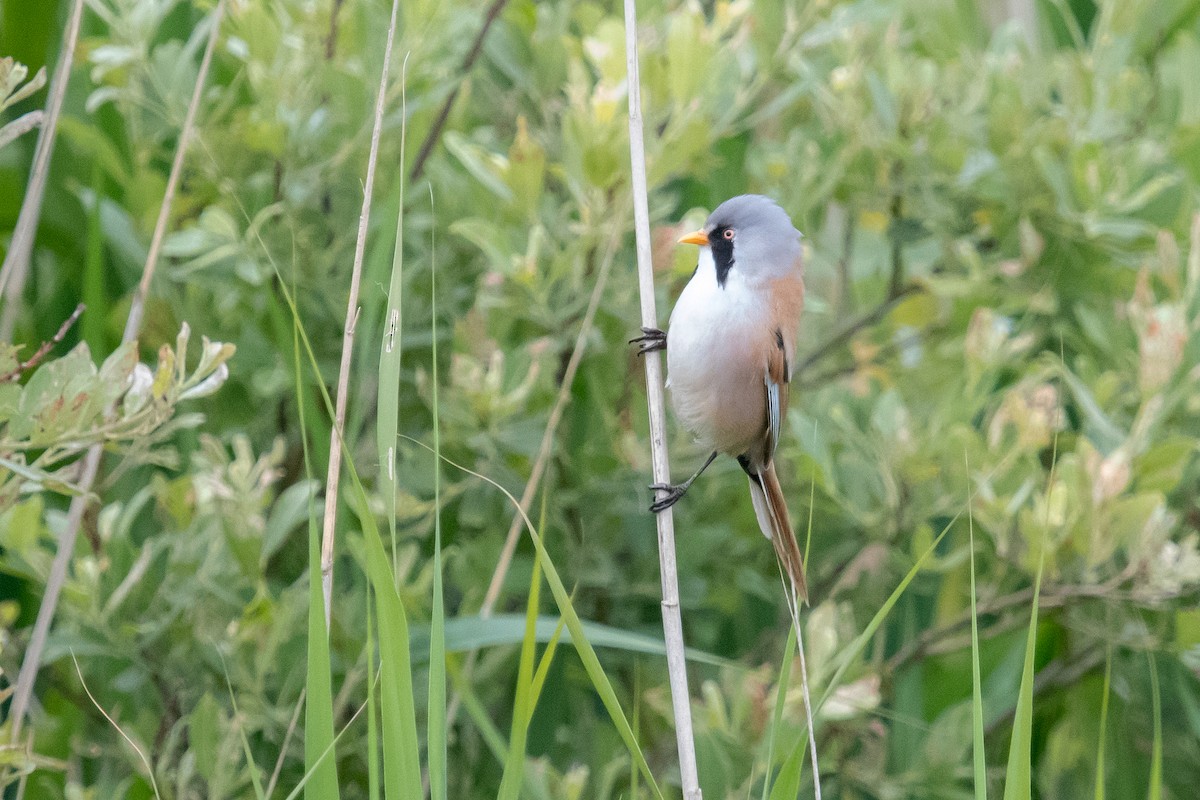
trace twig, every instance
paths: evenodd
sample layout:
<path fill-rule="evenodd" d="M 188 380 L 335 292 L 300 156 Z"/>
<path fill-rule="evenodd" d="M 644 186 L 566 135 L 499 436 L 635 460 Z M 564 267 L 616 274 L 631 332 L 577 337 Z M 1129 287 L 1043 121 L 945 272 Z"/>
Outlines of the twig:
<path fill-rule="evenodd" d="M 618 224 L 601 262 L 595 284 L 570 357 L 560 383 L 558 394 L 545 428 L 537 456 L 511 524 L 479 612 L 481 619 L 489 618 L 493 612 L 513 557 L 524 519 L 528 514 L 550 456 L 557 430 L 570 397 L 574 379 L 585 349 L 588 334 L 592 331 L 594 320 L 623 229 Z M 447 712 L 448 727 L 453 723 L 462 699 L 457 690 L 452 696 Z M 478 651 L 473 649 L 468 654 L 461 669 L 464 679 L 469 677 L 477 659 Z"/>
<path fill-rule="evenodd" d="M 10 341 L 28 272 L 33 244 L 39 220 L 54 145 L 58 119 L 62 108 L 79 33 L 84 1 L 74 0 L 64 35 L 62 47 L 52 80 L 43 124 L 39 134 L 28 186 L 4 262 L 0 272 L 0 296 L 6 300 L 0 319 L 0 340 Z"/>
<path fill-rule="evenodd" d="M 1133 577 L 1138 565 L 1133 565 L 1102 584 L 1065 586 L 1043 593 L 1039 599 L 1039 608 L 1046 609 L 1062 607 L 1077 599 L 1102 599 L 1116 596 L 1118 587 Z M 887 664 L 889 671 L 895 671 L 914 659 L 936 652 L 934 648 L 939 641 L 950 637 L 971 623 L 971 615 L 968 610 L 943 626 L 927 630 L 888 659 Z M 1033 588 L 1029 587 L 991 600 L 979 603 L 977 609 L 978 616 L 994 614 L 1016 607 L 1026 606 L 1033 600 Z"/>
<path fill-rule="evenodd" d="M 44 112 L 40 110 L 33 110 L 8 123 L 0 128 L 0 149 L 21 136 L 38 127 L 43 123 L 45 116 Z"/>
<path fill-rule="evenodd" d="M 699 800 L 702 796 L 699 785 L 691 716 L 679 599 L 672 510 L 668 508 L 656 515 L 662 591 L 663 626 L 684 800 Z M 635 0 L 624 0 L 625 33 L 629 114 L 629 130 L 636 248 L 642 327 L 657 328 L 646 176 L 646 168 L 637 45 L 637 25 Z M 670 474 L 665 433 L 665 415 L 660 354 L 652 350 L 643 359 L 645 369 L 654 483 L 670 483 Z"/>
<path fill-rule="evenodd" d="M 42 652 L 53 618 L 85 510 L 92 497 L 90 490 L 95 480 L 103 445 L 95 444 L 86 453 L 79 483 L 83 493 L 72 500 L 65 525 L 57 541 L 57 550 L 28 647 L 25 654 L 14 692 L 9 718 L 11 722 L 10 742 L 17 742 L 40 663 Z M 210 37 L 197 73 L 196 85 L 188 107 L 160 209 L 159 222 L 165 227 L 182 168 L 183 158 L 195 121 L 196 114 L 209 70 L 226 4 L 225 0 L 219 0 L 212 14 Z M 141 281 L 133 299 L 122 341 L 129 342 L 136 338 L 147 293 L 156 265 L 163 232 L 156 226 L 154 241 L 148 253 Z"/>
<path fill-rule="evenodd" d="M 338 19 L 344 0 L 334 0 L 330 12 L 329 31 L 326 38 L 324 55 L 326 61 L 332 61 L 336 53 L 336 48 L 339 28 Z"/>
<path fill-rule="evenodd" d="M 300 693 L 280 747 L 280 751 L 274 768 L 265 792 L 265 797 L 272 797 L 286 759 L 289 745 L 297 728 L 300 715 L 305 708 L 306 692 L 307 687 L 303 687 Z"/>
<path fill-rule="evenodd" d="M 374 110 L 374 121 L 349 292 L 335 405 L 335 417 L 330 436 L 330 454 L 326 485 L 321 556 L 322 583 L 327 631 L 331 622 L 334 547 L 341 460 L 341 448 L 348 396 L 348 388 L 355 330 L 358 314 L 358 301 L 378 153 L 381 135 L 389 70 L 399 5 L 399 0 L 393 0 L 390 22 L 385 47 L 381 77 Z"/>
<path fill-rule="evenodd" d="M 424 140 L 419 151 L 410 174 L 410 180 L 415 181 L 422 175 L 425 164 L 440 137 L 453 105 L 468 74 L 481 53 L 483 42 L 492 25 L 507 4 L 508 0 L 494 0 L 486 14 L 483 22 L 460 68 L 460 78 L 443 103 L 439 113 Z"/>
<path fill-rule="evenodd" d="M 51 349 L 62 341 L 68 331 L 87 307 L 81 302 L 59 329 L 52 339 L 43 343 L 30 359 L 21 363 L 7 373 L 0 375 L 0 383 L 8 382 L 17 378 L 27 370 L 37 365 L 49 353 Z"/>
<path fill-rule="evenodd" d="M 898 296 L 904 279 L 904 270 L 902 246 L 898 225 L 903 220 L 903 196 L 898 187 L 903 174 L 903 162 L 897 162 L 893 170 L 893 181 L 898 185 L 892 197 L 890 206 L 891 228 L 891 271 L 888 294 L 889 298 L 894 298 Z"/>
<path fill-rule="evenodd" d="M 822 360 L 861 330 L 880 321 L 896 304 L 899 300 L 920 290 L 920 286 L 909 284 L 889 293 L 875 308 L 852 321 L 825 342 L 815 348 L 800 362 L 795 373 L 800 374 Z"/>
<path fill-rule="evenodd" d="M 615 255 L 620 231 L 619 227 L 603 256 L 594 287 L 573 348 L 561 381 L 558 394 L 545 428 L 537 456 L 520 502 L 520 508 L 528 514 L 548 461 L 557 429 L 570 398 L 574 378 L 584 353 L 587 338 L 590 333 Z M 514 515 L 479 613 L 485 619 L 490 616 L 498 599 L 523 523 L 520 513 Z"/>

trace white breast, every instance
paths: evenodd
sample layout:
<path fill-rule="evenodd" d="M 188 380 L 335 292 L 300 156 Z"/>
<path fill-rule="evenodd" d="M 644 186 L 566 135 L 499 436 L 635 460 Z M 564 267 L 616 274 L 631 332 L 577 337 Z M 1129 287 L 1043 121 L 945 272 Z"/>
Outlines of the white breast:
<path fill-rule="evenodd" d="M 724 287 L 718 285 L 711 248 L 701 247 L 698 268 L 673 308 L 668 331 L 668 383 L 673 407 L 681 422 L 704 447 L 739 455 L 755 436 L 761 434 L 763 417 L 765 362 L 759 358 L 753 343 L 761 339 L 767 309 L 759 290 L 747 283 L 743 274 L 736 268 L 729 271 Z"/>

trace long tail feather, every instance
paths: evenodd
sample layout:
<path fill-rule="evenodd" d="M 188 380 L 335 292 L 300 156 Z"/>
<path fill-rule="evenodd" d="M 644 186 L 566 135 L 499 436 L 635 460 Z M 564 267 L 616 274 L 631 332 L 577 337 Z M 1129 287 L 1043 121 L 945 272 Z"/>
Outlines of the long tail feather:
<path fill-rule="evenodd" d="M 792 623 L 794 627 L 800 663 L 802 694 L 808 729 L 808 740 L 816 800 L 821 800 L 822 796 L 820 775 L 804 642 L 799 614 L 800 605 L 808 601 L 807 589 L 803 561 L 791 524 L 785 500 L 773 463 L 749 479 L 752 501 L 761 530 L 772 543 L 783 573 L 785 596 Z"/>
<path fill-rule="evenodd" d="M 749 479 L 752 501 L 761 530 L 772 543 L 779 559 L 785 570 L 799 602 L 807 604 L 808 596 L 803 561 L 795 535 L 792 529 L 785 499 L 773 463 Z"/>

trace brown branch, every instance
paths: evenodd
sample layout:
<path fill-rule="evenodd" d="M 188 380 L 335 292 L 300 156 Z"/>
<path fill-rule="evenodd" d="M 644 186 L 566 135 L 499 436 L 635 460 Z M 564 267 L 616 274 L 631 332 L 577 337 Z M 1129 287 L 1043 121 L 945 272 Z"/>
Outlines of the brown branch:
<path fill-rule="evenodd" d="M 1040 609 L 1062 608 L 1077 599 L 1091 599 L 1116 598 L 1122 595 L 1117 588 L 1132 578 L 1137 565 L 1132 568 L 1128 568 L 1102 584 L 1065 586 L 1041 594 L 1038 601 Z M 971 624 L 971 614 L 968 609 L 952 621 L 941 627 L 927 630 L 916 639 L 900 650 L 887 661 L 889 670 L 894 671 L 909 662 L 925 655 L 934 653 L 939 642 L 950 637 Z M 1015 607 L 1026 606 L 1033 601 L 1033 589 L 1031 587 L 978 604 L 977 616 L 998 613 Z M 1123 599 L 1133 599 L 1131 595 Z"/>
<path fill-rule="evenodd" d="M 19 378 L 24 372 L 40 363 L 43 358 L 57 345 L 62 341 L 68 331 L 86 308 L 85 304 L 80 303 L 69 317 L 62 324 L 52 339 L 43 343 L 30 359 L 21 363 L 7 373 L 0 375 L 0 383 L 8 382 Z"/>
<path fill-rule="evenodd" d="M 903 196 L 897 188 L 892 197 L 890 206 L 891 274 L 888 295 L 893 298 L 900 290 L 903 283 L 904 269 L 902 247 L 898 226 L 903 218 Z M 893 170 L 893 180 L 899 184 L 903 171 L 902 163 L 898 162 Z"/>
<path fill-rule="evenodd" d="M 334 0 L 330 14 L 329 31 L 325 43 L 325 61 L 332 61 L 336 53 L 336 48 L 339 28 L 338 21 L 339 13 L 345 0 Z"/>
<path fill-rule="evenodd" d="M 422 174 L 427 161 L 438 141 L 446 124 L 453 105 L 468 74 L 481 53 L 483 42 L 492 25 L 507 4 L 508 0 L 494 0 L 485 16 L 483 23 L 474 40 L 460 68 L 461 77 L 445 100 L 435 121 L 422 144 L 410 173 L 410 181 L 416 181 Z"/>
<path fill-rule="evenodd" d="M 857 332 L 878 322 L 902 299 L 921 290 L 917 284 L 909 284 L 892 291 L 873 309 L 855 319 L 828 340 L 815 348 L 797 366 L 795 373 L 799 375 L 821 361 L 854 336 Z"/>

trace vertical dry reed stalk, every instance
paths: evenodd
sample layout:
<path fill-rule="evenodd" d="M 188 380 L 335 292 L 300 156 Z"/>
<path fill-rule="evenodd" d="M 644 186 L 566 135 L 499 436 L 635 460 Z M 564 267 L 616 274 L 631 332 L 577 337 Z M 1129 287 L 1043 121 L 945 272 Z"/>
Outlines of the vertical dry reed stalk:
<path fill-rule="evenodd" d="M 664 634 L 680 765 L 684 800 L 700 800 L 702 795 L 699 787 L 691 716 L 678 588 L 672 510 L 669 508 L 656 515 L 660 563 Z M 642 322 L 643 327 L 657 328 L 646 178 L 646 171 L 637 46 L 636 0 L 624 0 L 631 164 L 637 261 Z M 656 483 L 670 483 L 670 475 L 665 434 L 665 417 L 661 360 L 658 352 L 648 352 L 644 356 L 652 453 L 653 478 Z"/>
<path fill-rule="evenodd" d="M 79 482 L 81 493 L 73 499 L 68 512 L 67 522 L 58 539 L 56 552 L 39 610 L 14 691 L 10 715 L 12 722 L 10 742 L 17 743 L 40 663 L 41 656 L 73 552 L 83 514 L 92 497 L 91 492 L 102 453 L 102 445 L 96 444 L 89 449 L 83 459 L 83 467 Z M 195 120 L 215 48 L 225 8 L 225 0 L 219 0 L 210 20 L 211 30 L 197 75 L 196 83 L 188 106 L 141 280 L 133 298 L 122 341 L 129 342 L 137 337 L 149 287 L 156 268 L 173 198 L 178 186 L 187 148 L 195 126 Z"/>
<path fill-rule="evenodd" d="M 338 492 L 350 370 L 358 312 L 358 301 L 379 145 L 381 134 L 391 56 L 398 13 L 399 0 L 393 0 L 379 87 L 374 108 L 374 120 L 354 257 L 343 339 L 335 404 L 335 419 L 331 430 L 330 453 L 326 484 L 321 555 L 322 584 L 327 632 L 331 621 L 331 606 Z"/>
<path fill-rule="evenodd" d="M 10 342 L 29 267 L 34 239 L 37 228 L 54 145 L 58 118 L 62 108 L 79 33 L 84 0 L 75 0 L 64 34 L 63 43 L 50 87 L 44 120 L 38 139 L 29 181 L 6 257 L 0 272 L 0 296 L 7 297 L 0 320 L 0 340 Z"/>

